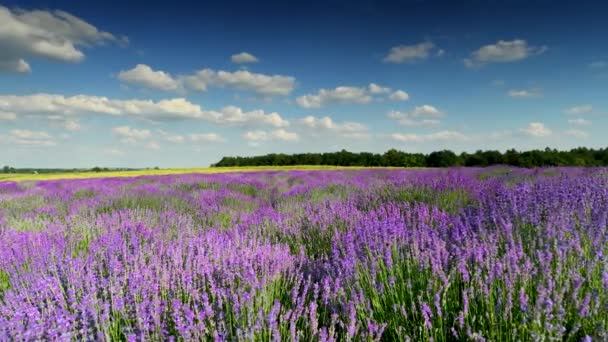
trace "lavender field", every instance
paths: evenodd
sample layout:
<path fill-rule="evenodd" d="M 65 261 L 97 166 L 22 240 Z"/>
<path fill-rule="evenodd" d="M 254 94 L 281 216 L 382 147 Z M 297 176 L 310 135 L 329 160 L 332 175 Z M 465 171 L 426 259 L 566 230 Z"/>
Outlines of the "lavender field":
<path fill-rule="evenodd" d="M 592 168 L 517 169 L 489 168 L 477 169 L 296 171 L 160 176 L 0 183 L 0 340 L 76 340 L 359 341 L 608 341 L 608 169 Z"/>

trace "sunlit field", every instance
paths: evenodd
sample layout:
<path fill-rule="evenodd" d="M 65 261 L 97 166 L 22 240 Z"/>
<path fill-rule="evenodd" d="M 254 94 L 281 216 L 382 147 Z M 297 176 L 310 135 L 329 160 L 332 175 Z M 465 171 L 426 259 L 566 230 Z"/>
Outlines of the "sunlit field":
<path fill-rule="evenodd" d="M 112 175 L 134 177 L 46 180 L 30 175 L 9 178 L 23 182 L 0 181 L 0 340 L 70 340 L 365 341 L 608 341 L 608 168 L 561 168 L 521 169 L 498 167 L 481 169 L 441 169 L 289 170 L 209 174 L 220 169 L 160 170 L 158 175 L 137 176 L 138 172 Z"/>
<path fill-rule="evenodd" d="M 155 169 L 147 169 L 128 171 L 110 171 L 94 172 L 90 171 L 84 172 L 55 173 L 41 174 L 30 173 L 0 174 L 0 181 L 28 181 L 48 180 L 71 179 L 97 178 L 116 177 L 133 177 L 142 176 L 165 175 L 194 174 L 207 174 L 231 172 L 271 171 L 290 170 L 327 170 L 350 169 L 363 169 L 366 167 L 352 167 L 336 166 L 314 165 L 296 165 L 292 166 L 253 166 L 247 167 L 195 168 Z"/>

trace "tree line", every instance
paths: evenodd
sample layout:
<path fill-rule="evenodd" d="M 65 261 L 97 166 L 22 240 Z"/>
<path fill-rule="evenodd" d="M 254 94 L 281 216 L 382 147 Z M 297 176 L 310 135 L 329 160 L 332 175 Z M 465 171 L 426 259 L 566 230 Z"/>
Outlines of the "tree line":
<path fill-rule="evenodd" d="M 392 148 L 383 154 L 366 152 L 355 153 L 344 150 L 338 152 L 318 153 L 283 154 L 271 154 L 247 157 L 224 157 L 211 167 L 267 166 L 321 165 L 336 166 L 348 166 L 383 167 L 387 166 L 402 167 L 430 167 L 473 166 L 508 165 L 528 168 L 543 166 L 608 166 L 608 148 L 594 149 L 581 147 L 565 151 L 548 148 L 541 150 L 519 151 L 512 149 L 502 152 L 495 150 L 483 151 L 479 150 L 474 153 L 464 152 L 457 154 L 449 150 L 434 151 L 428 154 L 403 152 Z"/>

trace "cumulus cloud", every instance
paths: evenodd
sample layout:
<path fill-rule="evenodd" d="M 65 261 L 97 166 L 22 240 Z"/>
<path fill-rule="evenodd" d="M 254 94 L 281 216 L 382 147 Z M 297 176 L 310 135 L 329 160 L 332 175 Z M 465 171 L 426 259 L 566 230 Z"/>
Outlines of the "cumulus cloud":
<path fill-rule="evenodd" d="M 63 11 L 57 11 L 10 9 L 0 5 L 0 46 L 0 71 L 24 73 L 32 71 L 26 59 L 30 57 L 40 57 L 63 62 L 73 63 L 82 61 L 86 56 L 80 48 L 104 44 L 109 42 L 122 43 L 127 42 L 126 38 L 118 38 L 109 32 L 101 31 L 86 21 Z"/>
<path fill-rule="evenodd" d="M 440 110 L 433 106 L 429 105 L 423 105 L 421 106 L 417 106 L 412 110 L 408 112 L 391 111 L 386 115 L 390 118 L 398 121 L 400 125 L 409 126 L 431 126 L 440 124 L 440 120 L 444 115 Z"/>
<path fill-rule="evenodd" d="M 160 149 L 160 145 L 155 139 L 155 137 L 150 130 L 144 129 L 140 129 L 132 128 L 128 126 L 119 126 L 112 129 L 113 134 L 120 138 L 121 143 L 126 144 L 138 145 L 148 149 L 152 149 L 156 150 Z"/>
<path fill-rule="evenodd" d="M 285 127 L 289 125 L 288 121 L 284 119 L 276 112 L 267 113 L 262 110 L 244 111 L 240 107 L 228 106 L 217 111 L 205 109 L 183 98 L 176 98 L 157 101 L 132 99 L 133 100 L 117 100 L 104 97 L 83 95 L 67 96 L 41 93 L 30 95 L 0 95 L 0 111 L 28 115 L 56 115 L 60 116 L 90 114 L 117 116 L 124 116 L 152 120 L 179 120 L 192 119 L 203 120 L 223 125 L 267 125 L 275 127 Z"/>
<path fill-rule="evenodd" d="M 395 133 L 390 136 L 394 140 L 402 142 L 409 142 L 420 143 L 424 142 L 445 141 L 466 141 L 471 139 L 460 132 L 446 130 L 433 133 L 425 134 L 421 134 L 405 133 L 407 134 Z"/>
<path fill-rule="evenodd" d="M 279 75 L 270 75 L 255 73 L 245 70 L 240 70 L 232 72 L 220 70 L 218 71 L 208 68 L 200 70 L 190 74 L 174 76 L 167 72 L 153 69 L 149 66 L 144 64 L 138 64 L 133 68 L 119 73 L 118 78 L 122 81 L 126 83 L 148 88 L 166 91 L 183 91 L 187 90 L 194 91 L 206 91 L 211 87 L 225 87 L 253 92 L 259 95 L 266 96 L 282 96 L 289 95 L 293 90 L 295 86 L 295 78 L 291 76 Z"/>
<path fill-rule="evenodd" d="M 330 103 L 349 103 L 366 104 L 371 102 L 372 98 L 369 94 L 366 88 L 346 86 L 340 86 L 333 89 L 320 89 L 316 94 L 312 94 L 301 96 L 296 99 L 297 104 L 304 108 L 319 108 Z"/>
<path fill-rule="evenodd" d="M 464 60 L 465 65 L 468 67 L 478 67 L 486 64 L 495 63 L 504 63 L 520 61 L 529 57 L 542 54 L 547 50 L 547 46 L 529 46 L 525 40 L 517 39 L 510 41 L 500 40 L 494 44 L 486 45 L 471 53 L 470 57 Z"/>
<path fill-rule="evenodd" d="M 390 95 L 389 98 L 394 101 L 407 101 L 409 98 L 409 94 L 404 91 L 400 90 L 397 90 Z"/>
<path fill-rule="evenodd" d="M 148 88 L 163 90 L 167 91 L 180 89 L 180 82 L 167 73 L 162 71 L 155 71 L 147 65 L 143 64 L 137 64 L 133 69 L 122 71 L 118 74 L 118 79 L 124 82 Z"/>
<path fill-rule="evenodd" d="M 231 61 L 236 64 L 252 63 L 256 63 L 259 61 L 258 58 L 251 54 L 247 52 L 242 52 L 237 54 L 233 54 L 231 57 Z"/>
<path fill-rule="evenodd" d="M 56 142 L 53 136 L 46 132 L 42 131 L 34 131 L 22 129 L 15 129 L 10 131 L 8 137 L 9 143 L 26 146 L 39 146 L 46 147 L 55 146 Z"/>
<path fill-rule="evenodd" d="M 222 137 L 215 133 L 194 133 L 196 134 L 191 134 L 189 135 L 190 141 L 197 143 L 204 142 L 223 142 L 225 141 Z"/>
<path fill-rule="evenodd" d="M 584 104 L 585 105 L 580 105 L 571 107 L 565 110 L 566 114 L 575 115 L 587 114 L 593 111 L 593 107 L 592 105 Z"/>
<path fill-rule="evenodd" d="M 509 90 L 507 94 L 511 97 L 514 98 L 533 98 L 540 97 L 541 95 L 540 91 L 538 90 Z"/>
<path fill-rule="evenodd" d="M 577 129 L 569 129 L 571 130 L 566 130 L 565 133 L 567 135 L 576 138 L 587 138 L 589 135 L 589 133 L 585 131 Z"/>
<path fill-rule="evenodd" d="M 527 135 L 534 137 L 546 137 L 551 135 L 552 133 L 553 132 L 542 123 L 540 122 L 530 122 L 527 127 L 520 129 L 520 131 Z"/>
<path fill-rule="evenodd" d="M 577 118 L 575 119 L 569 119 L 568 122 L 569 124 L 579 126 L 584 126 L 592 124 L 590 123 L 592 122 L 583 118 Z"/>
<path fill-rule="evenodd" d="M 165 141 L 172 143 L 182 143 L 185 141 L 185 137 L 183 135 L 173 134 L 167 132 L 159 129 L 158 131 L 159 135 L 160 138 Z"/>
<path fill-rule="evenodd" d="M 46 117 L 50 122 L 51 120 L 51 125 L 54 126 L 62 128 L 68 131 L 78 131 L 82 128 L 79 122 L 76 120 L 72 118 L 61 115 L 50 115 Z"/>
<path fill-rule="evenodd" d="M 414 45 L 402 45 L 396 46 L 391 48 L 388 53 L 383 60 L 388 63 L 402 63 L 409 62 L 426 59 L 430 56 L 432 51 L 436 46 L 431 42 L 424 42 Z M 443 53 L 438 54 L 443 56 Z"/>
<path fill-rule="evenodd" d="M 295 86 L 295 78 L 291 76 L 279 75 L 268 75 L 250 72 L 246 70 L 239 70 L 234 72 L 222 71 L 215 71 L 211 69 L 203 69 L 194 74 L 183 77 L 183 81 L 186 86 L 196 90 L 202 91 L 206 90 L 208 86 L 227 87 L 243 90 L 251 91 L 264 96 L 287 95 L 291 93 Z"/>
<path fill-rule="evenodd" d="M 343 122 L 334 122 L 333 119 L 327 116 L 318 118 L 313 116 L 308 116 L 298 120 L 300 125 L 305 128 L 311 130 L 315 133 L 329 133 L 338 135 L 343 137 L 354 138 L 362 138 L 368 136 L 368 128 L 364 125 L 360 123 L 347 121 Z"/>
<path fill-rule="evenodd" d="M 272 131 L 265 131 L 261 130 L 253 131 L 249 131 L 243 134 L 243 138 L 247 140 L 256 142 L 263 141 L 275 140 L 290 141 L 298 141 L 299 137 L 297 133 L 293 132 L 289 132 L 283 129 L 279 129 Z"/>
<path fill-rule="evenodd" d="M 81 128 L 81 126 L 78 122 L 74 120 L 66 120 L 65 122 L 64 120 L 62 127 L 67 130 L 70 131 L 79 131 Z"/>
<path fill-rule="evenodd" d="M 135 142 L 135 141 L 148 139 L 153 136 L 150 131 L 145 129 L 142 130 L 129 127 L 130 126 L 121 126 L 112 128 L 112 132 L 119 137 L 123 138 L 123 142 Z"/>
<path fill-rule="evenodd" d="M 389 87 L 381 86 L 375 83 L 371 83 L 366 87 L 344 86 L 339 86 L 333 89 L 319 89 L 316 94 L 308 94 L 296 98 L 296 103 L 303 108 L 319 108 L 332 103 L 338 103 L 365 104 L 369 103 L 374 99 L 374 95 L 378 96 L 393 93 L 387 97 L 395 101 L 404 101 L 409 99 L 409 95 L 404 90 L 398 90 L 394 91 Z M 383 99 L 376 97 L 377 101 Z"/>
<path fill-rule="evenodd" d="M 372 94 L 384 94 L 389 93 L 391 92 L 391 88 L 387 87 L 383 87 L 379 85 L 374 83 L 370 83 L 368 87 L 369 92 Z"/>

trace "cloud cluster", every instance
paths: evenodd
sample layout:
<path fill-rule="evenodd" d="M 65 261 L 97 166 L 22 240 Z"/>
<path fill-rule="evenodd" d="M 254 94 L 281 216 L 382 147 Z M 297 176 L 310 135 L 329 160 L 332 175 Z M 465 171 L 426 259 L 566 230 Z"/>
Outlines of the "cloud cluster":
<path fill-rule="evenodd" d="M 543 124 L 545 123 L 537 122 L 531 122 L 524 128 L 520 129 L 521 132 L 525 134 L 533 137 L 537 137 L 537 138 L 550 136 L 553 132 Z"/>
<path fill-rule="evenodd" d="M 574 119 L 569 119 L 568 122 L 569 124 L 579 126 L 586 126 L 591 124 L 591 121 L 588 120 L 583 118 L 578 118 Z"/>
<path fill-rule="evenodd" d="M 386 115 L 390 118 L 398 121 L 400 125 L 409 126 L 432 126 L 440 124 L 440 120 L 444 115 L 440 110 L 430 105 L 424 105 L 420 106 L 417 106 L 412 110 L 408 112 L 391 111 Z"/>
<path fill-rule="evenodd" d="M 409 95 L 405 91 L 401 90 L 392 91 L 391 87 L 384 87 L 374 83 L 370 83 L 367 87 L 339 86 L 333 89 L 319 89 L 316 94 L 310 94 L 301 96 L 296 98 L 296 103 L 303 108 L 320 108 L 326 105 L 333 103 L 367 104 L 373 101 L 373 95 L 390 94 L 389 99 L 396 101 L 405 101 L 409 99 Z"/>
<path fill-rule="evenodd" d="M 522 89 L 524 90 L 518 90 L 512 89 L 514 90 L 509 90 L 507 94 L 509 97 L 516 98 L 534 98 L 541 97 L 542 95 L 539 89 L 528 90 Z"/>
<path fill-rule="evenodd" d="M 408 142 L 421 143 L 425 142 L 448 141 L 467 141 L 471 139 L 462 133 L 461 132 L 445 130 L 433 133 L 425 134 L 419 134 L 405 133 L 407 134 L 395 133 L 390 136 L 394 140 L 402 142 Z"/>
<path fill-rule="evenodd" d="M 315 133 L 329 133 L 343 137 L 352 138 L 363 138 L 369 136 L 368 129 L 366 126 L 360 123 L 347 121 L 338 123 L 333 121 L 333 119 L 327 116 L 323 117 L 308 116 L 298 120 L 299 124 L 306 129 L 308 129 Z"/>
<path fill-rule="evenodd" d="M 136 84 L 143 87 L 168 91 L 176 90 L 181 87 L 180 82 L 167 73 L 162 71 L 155 71 L 147 65 L 143 64 L 138 64 L 132 69 L 120 72 L 117 77 L 124 82 L 132 84 Z"/>
<path fill-rule="evenodd" d="M 65 116 L 92 114 L 116 116 L 125 116 L 150 120 L 172 120 L 195 119 L 203 120 L 222 125 L 235 125 L 239 126 L 266 125 L 276 127 L 285 127 L 289 125 L 288 121 L 282 118 L 280 114 L 275 112 L 267 113 L 262 110 L 244 111 L 240 108 L 235 106 L 227 106 L 218 111 L 210 110 L 205 110 L 200 106 L 182 98 L 167 99 L 158 101 L 146 100 L 116 100 L 105 97 L 82 95 L 68 96 L 49 94 L 35 94 L 33 95 L 0 95 L 0 111 L 26 115 L 52 115 Z"/>
<path fill-rule="evenodd" d="M 283 129 L 276 129 L 278 130 L 269 131 L 259 130 L 253 131 L 249 131 L 243 134 L 243 138 L 250 141 L 255 142 L 274 140 L 289 141 L 291 142 L 300 140 L 298 134 L 294 132 L 290 132 Z"/>
<path fill-rule="evenodd" d="M 590 113 L 594 110 L 592 105 L 584 104 L 585 105 L 580 105 L 571 107 L 565 110 L 566 114 L 573 115 L 580 115 Z"/>
<path fill-rule="evenodd" d="M 470 57 L 465 59 L 464 62 L 466 66 L 471 68 L 493 63 L 504 63 L 520 61 L 529 57 L 542 54 L 547 50 L 547 46 L 531 46 L 524 40 L 516 39 L 511 41 L 500 40 L 494 44 L 486 45 L 471 53 Z"/>
<path fill-rule="evenodd" d="M 149 149 L 160 149 L 160 145 L 157 140 L 163 140 L 174 144 L 183 143 L 188 140 L 193 143 L 213 143 L 222 142 L 226 141 L 222 137 L 215 133 L 194 133 L 190 134 L 186 137 L 178 134 L 172 134 L 162 130 L 158 130 L 156 134 L 147 129 L 139 129 L 126 126 L 119 126 L 112 129 L 113 134 L 119 138 L 121 143 L 142 146 Z"/>
<path fill-rule="evenodd" d="M 218 71 L 208 68 L 202 69 L 191 74 L 174 76 L 167 72 L 153 69 L 149 66 L 144 64 L 138 64 L 134 68 L 121 71 L 118 75 L 118 79 L 126 83 L 142 87 L 166 91 L 206 91 L 212 87 L 229 88 L 241 90 L 250 91 L 262 96 L 282 96 L 289 95 L 293 90 L 295 86 L 295 78 L 291 76 L 279 75 L 270 75 L 255 73 L 245 70 L 238 70 L 233 72 L 220 70 Z"/>
<path fill-rule="evenodd" d="M 0 5 L 0 71 L 24 73 L 30 72 L 31 68 L 26 59 L 33 57 L 38 57 L 70 63 L 80 62 L 86 57 L 81 48 L 108 43 L 126 43 L 127 39 L 123 37 L 119 38 L 108 32 L 101 31 L 89 23 L 64 11 L 53 11 L 35 10 L 29 11 L 18 9 L 12 10 Z"/>
<path fill-rule="evenodd" d="M 565 134 L 572 137 L 577 138 L 585 138 L 589 137 L 589 133 L 585 131 L 578 129 L 570 129 L 565 131 Z"/>
<path fill-rule="evenodd" d="M 383 61 L 389 63 L 393 63 L 397 64 L 414 61 L 427 59 L 431 54 L 435 46 L 432 42 L 423 42 L 418 44 L 412 45 L 401 45 L 393 47 L 389 50 L 388 54 L 384 57 Z M 443 55 L 443 50 L 439 50 L 437 55 Z"/>
<path fill-rule="evenodd" d="M 251 54 L 247 52 L 242 52 L 237 54 L 233 54 L 231 57 L 231 61 L 236 64 L 255 63 L 259 62 L 258 58 Z"/>
<path fill-rule="evenodd" d="M 50 115 L 46 118 L 51 122 L 51 125 L 60 127 L 68 131 L 72 131 L 72 132 L 81 130 L 81 126 L 77 119 L 60 115 Z"/>
<path fill-rule="evenodd" d="M 219 135 L 215 133 L 197 133 L 193 134 L 190 134 L 189 137 L 190 141 L 196 143 L 211 143 L 224 142 L 225 140 Z"/>
<path fill-rule="evenodd" d="M 8 139 L 8 143 L 13 144 L 27 146 L 36 146 L 47 147 L 54 146 L 57 144 L 54 137 L 50 134 L 46 132 L 42 131 L 34 131 L 23 129 L 14 129 L 9 132 Z"/>

